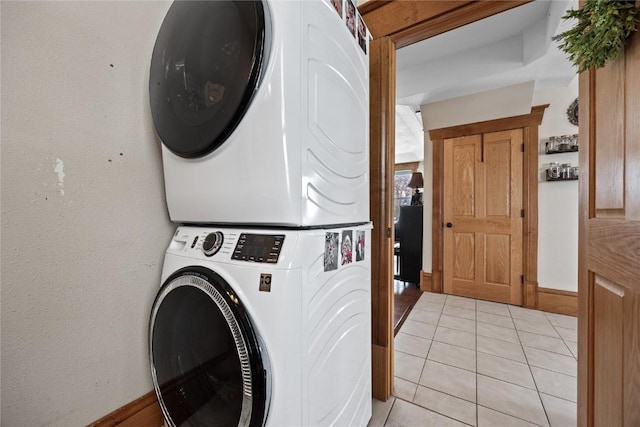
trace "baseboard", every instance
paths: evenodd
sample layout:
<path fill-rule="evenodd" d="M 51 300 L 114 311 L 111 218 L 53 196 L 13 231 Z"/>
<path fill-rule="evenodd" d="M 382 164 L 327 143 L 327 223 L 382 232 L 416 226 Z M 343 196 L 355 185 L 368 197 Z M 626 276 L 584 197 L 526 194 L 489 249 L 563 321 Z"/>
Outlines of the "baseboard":
<path fill-rule="evenodd" d="M 538 293 L 537 297 L 538 301 L 538 309 L 544 311 L 572 316 L 578 316 L 578 293 L 576 292 L 558 290 L 538 287 Z"/>
<path fill-rule="evenodd" d="M 421 270 L 420 281 L 420 290 L 424 292 L 432 292 L 432 274 Z"/>
<path fill-rule="evenodd" d="M 88 427 L 111 427 L 115 426 L 122 427 L 137 427 L 141 426 L 150 427 L 160 427 L 164 425 L 164 420 L 154 390 L 137 399 L 119 408 L 107 415 L 88 425 Z"/>

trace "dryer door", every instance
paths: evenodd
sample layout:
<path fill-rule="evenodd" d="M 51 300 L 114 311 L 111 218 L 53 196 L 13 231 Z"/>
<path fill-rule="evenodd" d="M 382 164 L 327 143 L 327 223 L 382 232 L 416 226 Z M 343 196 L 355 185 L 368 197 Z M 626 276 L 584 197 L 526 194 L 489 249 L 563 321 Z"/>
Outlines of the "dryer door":
<path fill-rule="evenodd" d="M 207 269 L 199 267 L 188 267 L 177 272 L 168 279 L 162 287 L 153 305 L 149 334 L 152 377 L 158 399 L 168 425 L 179 426 L 262 426 L 266 418 L 269 396 L 268 359 L 250 320 L 235 292 L 219 275 Z"/>
<path fill-rule="evenodd" d="M 260 1 L 174 1 L 164 20 L 158 35 L 152 56 L 149 87 L 152 115 L 156 129 L 165 146 L 178 156 L 189 158 L 201 157 L 213 151 L 227 139 L 242 119 L 260 82 L 263 70 L 267 62 L 270 23 L 266 6 Z"/>

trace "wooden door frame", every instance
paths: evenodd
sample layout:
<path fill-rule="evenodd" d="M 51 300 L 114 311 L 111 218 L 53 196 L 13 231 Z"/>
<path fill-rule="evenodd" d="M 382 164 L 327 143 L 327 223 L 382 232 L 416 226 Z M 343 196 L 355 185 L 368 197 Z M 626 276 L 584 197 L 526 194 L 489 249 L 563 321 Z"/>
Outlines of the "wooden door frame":
<path fill-rule="evenodd" d="M 529 114 L 456 126 L 431 130 L 429 132 L 433 147 L 433 173 L 432 244 L 432 292 L 443 293 L 444 225 L 443 213 L 444 199 L 444 144 L 447 139 L 492 132 L 506 131 L 519 128 L 523 129 L 524 158 L 523 163 L 523 208 L 525 212 L 523 223 L 523 246 L 522 251 L 523 267 L 523 294 L 522 299 L 524 307 L 537 308 L 537 302 L 538 205 L 538 127 L 542 121 L 545 110 L 550 104 L 532 107 Z"/>
<path fill-rule="evenodd" d="M 372 254 L 372 373 L 373 397 L 385 401 L 389 398 L 393 387 L 393 218 L 393 185 L 395 142 L 395 49 L 414 43 L 530 2 L 531 0 L 489 0 L 483 1 L 465 0 L 428 1 L 370 0 L 360 6 L 359 10 L 373 37 L 370 47 L 370 211 L 374 227 L 371 244 Z"/>

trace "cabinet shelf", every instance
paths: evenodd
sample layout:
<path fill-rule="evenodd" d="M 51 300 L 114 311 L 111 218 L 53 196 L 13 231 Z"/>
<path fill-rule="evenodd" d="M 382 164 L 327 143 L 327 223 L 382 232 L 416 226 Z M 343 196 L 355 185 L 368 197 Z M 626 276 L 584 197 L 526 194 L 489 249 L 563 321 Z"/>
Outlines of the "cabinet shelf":
<path fill-rule="evenodd" d="M 567 153 L 574 152 L 578 152 L 579 148 L 580 147 L 576 146 L 574 147 L 570 147 L 569 149 L 563 150 L 553 150 L 546 152 L 544 153 L 548 155 L 555 154 Z"/>

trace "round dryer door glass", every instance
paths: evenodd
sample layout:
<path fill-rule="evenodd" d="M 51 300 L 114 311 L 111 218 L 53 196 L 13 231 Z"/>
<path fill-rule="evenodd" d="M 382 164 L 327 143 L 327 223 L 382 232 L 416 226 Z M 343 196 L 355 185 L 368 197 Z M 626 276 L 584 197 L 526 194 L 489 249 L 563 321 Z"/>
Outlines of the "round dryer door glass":
<path fill-rule="evenodd" d="M 264 359 L 251 323 L 233 290 L 216 274 L 203 268 L 194 267 L 174 274 L 160 290 L 152 311 L 150 337 L 151 361 L 153 382 L 164 414 L 175 426 L 259 426 L 263 424 L 267 402 L 267 391 Z"/>
<path fill-rule="evenodd" d="M 156 129 L 165 146 L 178 156 L 189 158 L 201 157 L 213 151 L 229 137 L 244 116 L 258 85 L 266 60 L 267 49 L 265 39 L 268 19 L 261 1 L 186 1 L 174 1 L 167 13 L 156 40 L 151 63 L 149 88 L 152 114 Z"/>

